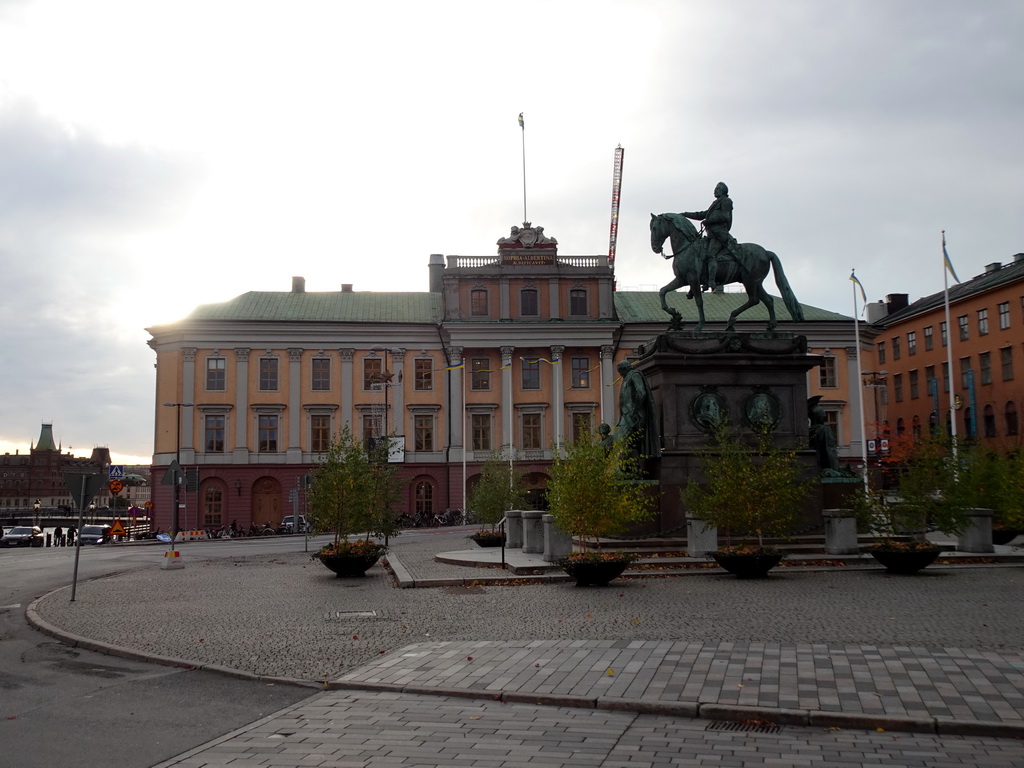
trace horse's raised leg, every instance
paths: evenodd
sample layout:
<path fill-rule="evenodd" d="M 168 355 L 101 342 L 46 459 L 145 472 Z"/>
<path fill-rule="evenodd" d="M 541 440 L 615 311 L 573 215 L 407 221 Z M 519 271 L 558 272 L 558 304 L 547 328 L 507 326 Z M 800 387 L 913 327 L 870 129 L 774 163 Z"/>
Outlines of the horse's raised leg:
<path fill-rule="evenodd" d="M 666 299 L 666 294 L 679 288 L 684 284 L 682 278 L 676 277 L 673 281 L 660 289 L 659 296 L 662 309 L 671 316 L 669 328 L 673 330 L 681 329 L 682 325 L 682 316 L 678 311 L 673 308 L 668 306 Z"/>

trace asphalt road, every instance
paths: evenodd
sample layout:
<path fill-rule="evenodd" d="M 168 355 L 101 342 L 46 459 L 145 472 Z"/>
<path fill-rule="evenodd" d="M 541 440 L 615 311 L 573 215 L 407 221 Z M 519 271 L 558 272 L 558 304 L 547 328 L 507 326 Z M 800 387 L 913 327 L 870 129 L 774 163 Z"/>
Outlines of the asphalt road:
<path fill-rule="evenodd" d="M 63 766 L 140 768 L 153 765 L 312 695 L 311 689 L 238 680 L 220 675 L 137 663 L 66 646 L 29 627 L 23 613 L 31 601 L 73 580 L 74 548 L 24 549 L 0 548 L 0 767 L 27 768 Z M 82 549 L 79 564 L 79 582 L 137 568 L 160 568 L 165 546 L 106 546 Z M 302 538 L 228 542 L 198 542 L 179 545 L 186 557 L 194 559 L 214 559 L 229 555 L 303 551 Z"/>

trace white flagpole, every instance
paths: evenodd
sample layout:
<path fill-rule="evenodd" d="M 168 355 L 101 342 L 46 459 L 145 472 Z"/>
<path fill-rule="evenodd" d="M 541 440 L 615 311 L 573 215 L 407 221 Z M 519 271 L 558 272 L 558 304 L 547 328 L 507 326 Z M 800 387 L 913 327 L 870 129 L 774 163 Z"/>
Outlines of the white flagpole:
<path fill-rule="evenodd" d="M 519 115 L 518 121 L 521 128 L 522 142 L 523 185 L 524 213 L 523 220 L 525 226 L 528 220 L 527 215 L 527 195 L 526 172 L 525 145 L 525 125 L 522 111 Z"/>
<path fill-rule="evenodd" d="M 863 471 L 863 480 L 865 492 L 870 490 L 869 484 L 866 440 L 864 400 L 862 374 L 863 370 L 861 362 L 861 346 L 859 336 L 859 323 L 857 305 L 857 295 L 858 283 L 854 282 L 852 286 L 853 294 L 855 329 L 855 342 L 858 378 L 857 382 L 858 402 L 860 417 L 861 454 Z"/>
<path fill-rule="evenodd" d="M 953 459 L 956 459 L 956 446 L 957 428 L 954 402 L 955 394 L 953 362 L 953 330 L 950 320 L 950 309 L 948 289 L 948 268 L 946 264 L 946 256 L 944 234 L 944 230 L 942 230 L 944 289 L 944 303 L 947 338 L 947 361 L 949 388 L 949 404 L 948 415 L 951 431 Z"/>
<path fill-rule="evenodd" d="M 462 440 L 463 445 L 462 464 L 462 497 L 463 521 L 465 521 L 468 513 L 467 496 L 467 451 L 468 453 L 466 416 L 467 412 L 466 401 L 466 385 L 467 369 L 465 364 L 466 360 L 463 355 L 462 362 Z"/>

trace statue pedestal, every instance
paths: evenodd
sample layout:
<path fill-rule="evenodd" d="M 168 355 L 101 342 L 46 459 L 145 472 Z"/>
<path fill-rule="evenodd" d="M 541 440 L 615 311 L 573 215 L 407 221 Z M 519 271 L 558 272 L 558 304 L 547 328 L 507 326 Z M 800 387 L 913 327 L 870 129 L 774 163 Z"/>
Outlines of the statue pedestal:
<path fill-rule="evenodd" d="M 675 530 L 685 525 L 680 493 L 690 479 L 701 481 L 697 452 L 706 447 L 716 424 L 724 421 L 755 442 L 755 426 L 771 427 L 776 444 L 799 447 L 799 459 L 806 464 L 808 478 L 819 474 L 815 453 L 808 446 L 807 373 L 820 363 L 820 357 L 807 354 L 806 337 L 789 334 L 706 333 L 696 334 L 684 332 L 664 332 L 642 348 L 636 368 L 644 374 L 653 392 L 662 440 L 662 458 L 648 462 L 649 471 L 661 485 L 659 531 Z M 806 511 L 808 526 L 820 523 L 820 505 L 810 502 Z"/>

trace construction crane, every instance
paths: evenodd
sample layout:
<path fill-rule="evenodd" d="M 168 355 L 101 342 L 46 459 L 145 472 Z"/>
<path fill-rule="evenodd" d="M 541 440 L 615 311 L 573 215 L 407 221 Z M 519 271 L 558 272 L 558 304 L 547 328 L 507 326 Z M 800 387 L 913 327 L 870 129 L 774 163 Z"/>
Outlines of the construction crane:
<path fill-rule="evenodd" d="M 616 250 L 619 210 L 624 150 L 619 144 L 615 150 L 613 170 L 610 238 L 608 260 L 610 266 L 614 265 Z"/>

